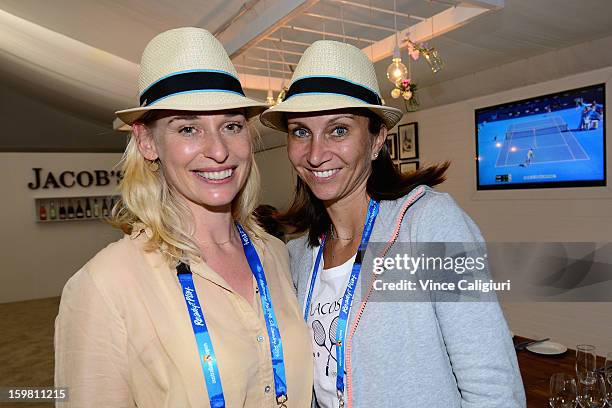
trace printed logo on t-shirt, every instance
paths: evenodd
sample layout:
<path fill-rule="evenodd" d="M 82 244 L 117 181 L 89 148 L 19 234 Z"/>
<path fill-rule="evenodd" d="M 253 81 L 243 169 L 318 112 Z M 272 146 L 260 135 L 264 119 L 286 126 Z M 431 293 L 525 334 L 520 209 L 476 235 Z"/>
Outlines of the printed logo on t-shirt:
<path fill-rule="evenodd" d="M 313 353 L 313 357 L 317 360 L 326 359 L 325 368 L 325 375 L 335 377 L 337 372 L 336 367 L 336 350 L 335 352 L 337 330 L 339 309 L 340 302 L 338 301 L 333 303 L 338 307 L 333 311 L 314 313 L 311 312 L 311 316 L 322 315 L 329 317 L 335 313 L 333 318 L 330 323 L 328 318 L 320 320 L 316 318 L 311 323 L 314 342 L 318 347 Z M 325 309 L 329 311 L 334 309 Z M 330 361 L 332 366 L 330 369 Z M 319 307 L 317 310 L 321 310 Z"/>
<path fill-rule="evenodd" d="M 354 260 L 354 256 L 341 265 L 328 269 L 322 269 L 314 286 L 307 322 L 312 334 L 312 339 L 314 370 L 314 388 L 318 405 L 322 408 L 337 408 L 339 403 L 336 388 L 337 364 L 337 333 L 339 314 L 341 307 L 342 297 L 346 289 Z M 316 248 L 313 253 L 313 260 L 316 255 Z"/>

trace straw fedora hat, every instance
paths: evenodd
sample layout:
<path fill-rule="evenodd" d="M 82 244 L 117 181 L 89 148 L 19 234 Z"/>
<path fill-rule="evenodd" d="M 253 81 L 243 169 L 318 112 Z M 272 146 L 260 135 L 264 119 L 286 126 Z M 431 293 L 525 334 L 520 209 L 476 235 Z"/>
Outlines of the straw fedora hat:
<path fill-rule="evenodd" d="M 267 106 L 263 103 L 247 98 L 239 81 L 237 72 L 222 44 L 210 33 L 204 29 L 192 27 L 184 27 L 163 32 L 152 39 L 145 48 L 141 60 L 139 80 L 139 107 L 115 112 L 117 117 L 130 126 L 149 110 L 214 111 L 241 108 L 246 108 L 248 116 L 259 114 Z"/>
<path fill-rule="evenodd" d="M 335 41 L 322 40 L 315 42 L 305 51 L 298 64 L 294 73 L 284 101 L 266 110 L 260 117 L 262 124 L 281 131 L 287 131 L 285 113 L 294 112 L 315 112 L 346 108 L 367 108 L 379 116 L 389 130 L 402 118 L 402 112 L 397 109 L 383 105 L 373 64 L 361 50 L 351 45 Z"/>

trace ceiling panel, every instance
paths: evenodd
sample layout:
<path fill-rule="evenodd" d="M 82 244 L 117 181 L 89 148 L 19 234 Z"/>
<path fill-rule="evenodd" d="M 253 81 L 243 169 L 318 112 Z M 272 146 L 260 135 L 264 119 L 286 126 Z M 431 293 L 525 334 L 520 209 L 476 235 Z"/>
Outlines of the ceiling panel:
<path fill-rule="evenodd" d="M 160 32 L 182 26 L 198 26 L 214 31 L 228 18 L 239 10 L 243 2 L 239 0 L 183 0 L 179 2 L 168 0 L 60 0 L 46 1 L 0 0 L 0 9 L 37 24 L 133 62 L 139 63 L 141 54 L 148 41 Z"/>

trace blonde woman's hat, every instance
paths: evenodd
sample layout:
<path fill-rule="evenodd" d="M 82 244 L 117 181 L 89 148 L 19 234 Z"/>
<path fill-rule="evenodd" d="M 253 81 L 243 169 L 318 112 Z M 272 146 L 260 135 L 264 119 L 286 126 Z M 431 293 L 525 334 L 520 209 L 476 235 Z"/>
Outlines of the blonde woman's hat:
<path fill-rule="evenodd" d="M 402 111 L 383 105 L 373 64 L 363 51 L 349 44 L 333 41 L 323 40 L 314 42 L 304 53 L 299 62 L 294 73 L 284 101 L 266 110 L 260 117 L 262 123 L 267 126 L 279 130 L 286 131 L 287 127 L 285 113 L 315 112 L 347 108 L 366 108 L 378 115 L 389 130 L 399 122 L 402 116 Z"/>
<path fill-rule="evenodd" d="M 139 84 L 139 107 L 116 112 L 117 117 L 130 126 L 147 112 L 153 110 L 214 111 L 241 108 L 246 108 L 248 116 L 259 114 L 267 106 L 263 103 L 247 98 L 239 81 L 237 72 L 222 44 L 210 33 L 204 29 L 192 27 L 183 27 L 164 32 L 151 39 L 143 53 L 140 67 Z"/>

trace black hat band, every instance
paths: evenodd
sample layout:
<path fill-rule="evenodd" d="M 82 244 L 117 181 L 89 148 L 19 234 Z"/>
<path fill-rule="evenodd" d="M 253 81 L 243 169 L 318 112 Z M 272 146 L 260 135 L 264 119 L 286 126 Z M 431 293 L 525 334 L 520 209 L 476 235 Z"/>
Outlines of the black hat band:
<path fill-rule="evenodd" d="M 146 89 L 140 97 L 140 107 L 148 106 L 164 98 L 175 94 L 191 92 L 206 91 L 231 92 L 245 96 L 244 92 L 238 79 L 227 73 L 216 71 L 196 71 L 179 73 L 163 78 L 156 82 Z"/>
<path fill-rule="evenodd" d="M 339 94 L 359 99 L 369 104 L 376 105 L 383 105 L 380 96 L 375 92 L 363 86 L 339 78 L 331 77 L 306 77 L 296 81 L 291 85 L 286 94 L 285 100 L 291 97 L 299 94 L 320 93 Z"/>

